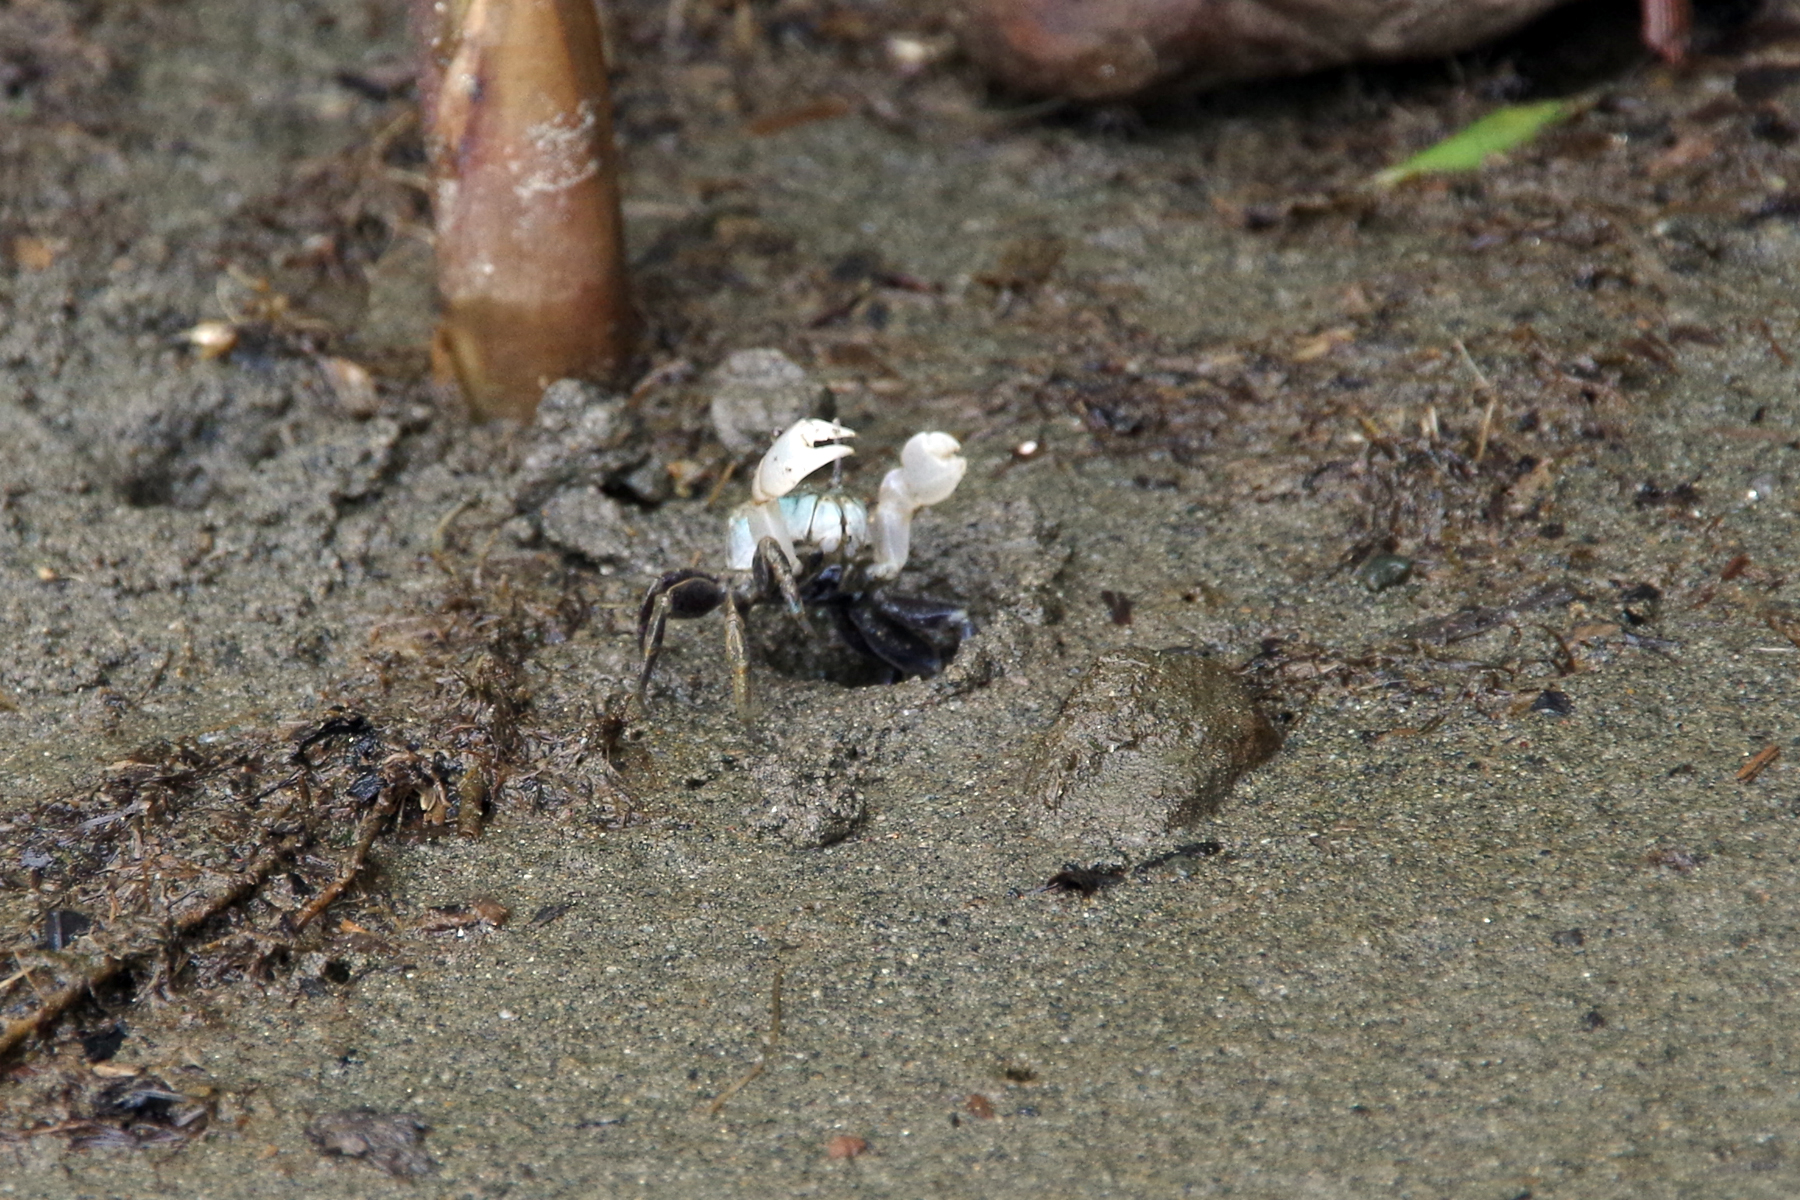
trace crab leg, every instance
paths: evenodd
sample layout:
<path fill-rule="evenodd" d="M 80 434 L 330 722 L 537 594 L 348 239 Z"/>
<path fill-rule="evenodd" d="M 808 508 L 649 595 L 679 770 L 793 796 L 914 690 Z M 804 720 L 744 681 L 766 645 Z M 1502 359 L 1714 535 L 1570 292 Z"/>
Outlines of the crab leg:
<path fill-rule="evenodd" d="M 642 660 L 636 692 L 640 707 L 647 705 L 647 690 L 656 660 L 661 650 L 670 609 L 673 604 L 667 591 L 655 595 L 647 625 L 640 629 L 640 649 L 642 653 Z"/>
<path fill-rule="evenodd" d="M 790 614 L 797 616 L 803 612 L 803 607 L 793 569 L 774 538 L 763 538 L 758 544 L 752 566 L 753 579 L 757 598 L 772 598 L 779 596 L 785 604 Z"/>
<path fill-rule="evenodd" d="M 654 666 L 663 644 L 668 619 L 691 619 L 707 615 L 722 603 L 732 608 L 728 589 L 717 580 L 702 572 L 691 569 L 667 573 L 650 587 L 640 608 L 638 631 L 639 646 L 643 657 L 637 691 L 640 705 L 644 704 Z"/>
<path fill-rule="evenodd" d="M 740 719 L 748 721 L 752 715 L 749 662 L 745 620 L 734 599 L 728 598 L 724 606 L 726 654 L 731 673 L 734 706 Z"/>

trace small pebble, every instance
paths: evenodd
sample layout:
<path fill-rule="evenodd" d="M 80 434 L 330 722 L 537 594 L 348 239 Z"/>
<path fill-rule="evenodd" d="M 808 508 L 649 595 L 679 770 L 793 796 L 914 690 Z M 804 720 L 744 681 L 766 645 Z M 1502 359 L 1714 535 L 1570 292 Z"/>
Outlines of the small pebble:
<path fill-rule="evenodd" d="M 829 1140 L 826 1147 L 827 1158 L 834 1160 L 844 1160 L 856 1158 L 868 1152 L 871 1147 L 866 1139 L 851 1135 L 837 1135 Z"/>
<path fill-rule="evenodd" d="M 422 1118 L 414 1114 L 384 1113 L 365 1107 L 320 1115 L 307 1125 L 306 1135 L 321 1152 L 330 1155 L 363 1159 L 396 1178 L 418 1177 L 430 1173 L 436 1166 L 423 1148 L 423 1138 L 430 1128 Z"/>
<path fill-rule="evenodd" d="M 1381 554 L 1370 558 L 1357 570 L 1356 577 L 1371 593 L 1378 593 L 1407 582 L 1411 577 L 1414 566 L 1414 560 L 1398 554 Z"/>
<path fill-rule="evenodd" d="M 1654 622 L 1659 614 L 1661 591 L 1653 585 L 1645 583 L 1630 588 L 1621 595 L 1622 614 L 1626 623 L 1631 626 L 1640 626 Z"/>
<path fill-rule="evenodd" d="M 1530 711 L 1560 717 L 1570 716 L 1574 710 L 1573 700 L 1566 694 L 1556 689 L 1545 689 L 1531 704 Z"/>
<path fill-rule="evenodd" d="M 828 390 L 779 350 L 764 348 L 733 352 L 706 380 L 711 390 L 710 414 L 715 432 L 728 451 L 737 456 L 766 450 L 773 436 L 803 417 L 828 416 L 833 406 Z"/>

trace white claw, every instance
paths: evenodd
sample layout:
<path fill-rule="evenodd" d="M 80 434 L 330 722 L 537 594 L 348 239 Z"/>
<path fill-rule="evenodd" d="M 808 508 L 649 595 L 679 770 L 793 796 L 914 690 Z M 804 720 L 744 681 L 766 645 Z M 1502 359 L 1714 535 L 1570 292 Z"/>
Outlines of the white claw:
<path fill-rule="evenodd" d="M 959 454 L 960 445 L 954 437 L 942 432 L 920 432 L 906 442 L 901 451 L 902 472 L 906 488 L 915 506 L 922 507 L 940 503 L 951 495 L 966 471 L 967 463 Z"/>
<path fill-rule="evenodd" d="M 807 418 L 795 423 L 779 436 L 759 464 L 752 482 L 751 503 L 760 506 L 776 500 L 790 492 L 809 475 L 824 466 L 855 453 L 851 447 L 841 444 L 825 444 L 834 440 L 855 437 L 854 431 L 835 422 L 814 418 Z"/>
<path fill-rule="evenodd" d="M 940 432 L 921 432 L 910 438 L 901 451 L 902 466 L 889 471 L 881 484 L 877 507 L 872 515 L 874 558 L 868 573 L 873 579 L 892 579 L 904 566 L 910 554 L 910 526 L 917 509 L 939 503 L 951 495 L 966 471 L 967 463 L 959 454 L 960 444 L 950 435 Z"/>

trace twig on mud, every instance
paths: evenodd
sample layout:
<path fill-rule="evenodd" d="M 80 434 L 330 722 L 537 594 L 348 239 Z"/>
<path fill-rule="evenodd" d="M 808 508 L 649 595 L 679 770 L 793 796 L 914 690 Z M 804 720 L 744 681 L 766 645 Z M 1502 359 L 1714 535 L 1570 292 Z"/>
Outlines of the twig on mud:
<path fill-rule="evenodd" d="M 164 655 L 149 681 L 131 702 L 132 707 L 140 707 L 161 684 L 174 657 L 174 649 L 169 649 Z"/>
<path fill-rule="evenodd" d="M 391 784 L 383 790 L 383 799 L 364 816 L 357 832 L 356 840 L 344 868 L 334 880 L 323 888 L 300 911 L 293 921 L 293 932 L 298 933 L 342 895 L 358 877 L 383 823 L 393 815 L 397 809 L 403 789 Z"/>
<path fill-rule="evenodd" d="M 8 1021 L 0 1031 L 0 1058 L 4 1057 L 30 1037 L 41 1034 L 85 996 L 106 984 L 137 960 L 153 952 L 148 948 L 106 957 L 87 971 L 81 978 L 44 997 L 38 1009 L 28 1016 Z M 187 934 L 244 899 L 262 885 L 274 870 L 288 860 L 304 839 L 295 835 L 265 850 L 225 889 L 205 903 L 173 920 L 173 933 L 178 937 Z"/>
<path fill-rule="evenodd" d="M 1749 760 L 1736 774 L 1737 782 L 1748 783 L 1753 781 L 1770 765 L 1780 757 L 1781 749 L 1778 744 L 1770 743 Z"/>
<path fill-rule="evenodd" d="M 1478 432 L 1473 462 L 1479 465 L 1483 460 L 1490 440 L 1498 399 L 1498 394 L 1492 383 L 1475 362 L 1461 339 L 1455 339 L 1454 344 L 1461 359 L 1476 381 L 1477 394 L 1487 393 L 1488 399 Z"/>
<path fill-rule="evenodd" d="M 771 1019 L 770 1028 L 756 1062 L 746 1074 L 724 1089 L 708 1108 L 708 1116 L 716 1116 L 736 1094 L 766 1071 L 768 1057 L 781 1037 L 782 1027 L 782 990 L 785 968 L 777 966 L 771 992 Z"/>
<path fill-rule="evenodd" d="M 738 467 L 738 461 L 734 459 L 726 462 L 716 482 L 706 498 L 702 506 L 703 510 L 711 510 L 735 474 Z"/>
<path fill-rule="evenodd" d="M 429 555 L 435 565 L 446 574 L 454 578 L 456 573 L 448 558 L 449 537 L 452 526 L 465 511 L 479 505 L 479 500 L 473 497 L 463 499 L 444 515 L 434 528 Z"/>

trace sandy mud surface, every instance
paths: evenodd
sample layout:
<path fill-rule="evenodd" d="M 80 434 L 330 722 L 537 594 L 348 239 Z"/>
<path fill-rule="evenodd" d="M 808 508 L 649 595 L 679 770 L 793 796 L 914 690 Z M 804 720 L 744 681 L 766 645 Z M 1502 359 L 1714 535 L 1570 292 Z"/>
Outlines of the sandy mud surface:
<path fill-rule="evenodd" d="M 95 993 L 6 1060 L 0 1090 L 0 1196 L 1205 1195 L 1260 1197 L 1787 1197 L 1800 1190 L 1794 992 L 1800 921 L 1800 614 L 1792 581 L 1799 486 L 1800 24 L 1779 4 L 1676 73 L 1634 51 L 1631 6 L 1577 6 L 1548 29 L 1454 64 L 1333 75 L 1145 112 L 1022 109 L 986 94 L 924 16 L 799 3 L 727 9 L 626 5 L 615 16 L 627 220 L 654 348 L 631 394 L 573 389 L 532 428 L 468 426 L 424 382 L 431 265 L 397 3 L 30 3 L 0 13 L 0 938 L 0 1017 L 22 1021 L 86 977 Z M 719 563 L 725 514 L 744 492 L 709 415 L 711 371 L 734 350 L 781 349 L 859 435 L 847 482 L 867 494 L 912 431 L 952 431 L 972 464 L 955 497 L 920 518 L 906 588 L 964 601 L 980 629 L 939 677 L 891 685 L 771 611 L 752 616 L 756 719 L 737 720 L 716 621 L 676 624 L 643 711 L 632 706 L 637 601 L 663 570 Z M 1099 765 L 1101 827 L 1031 811 L 1065 744 L 1102 755 L 1091 686 L 1079 737 L 1043 740 L 1096 666 L 1171 651 L 1236 673 L 1283 746 L 1189 827 L 1143 834 L 1126 758 Z M 1505 101 L 1553 91 L 1579 99 L 1575 116 L 1482 174 L 1374 191 L 1372 174 Z M 1119 720 L 1159 770 L 1207 771 L 1143 730 L 1220 696 L 1210 676 Z M 186 336 L 199 321 L 230 322 L 232 349 L 209 359 Z"/>

